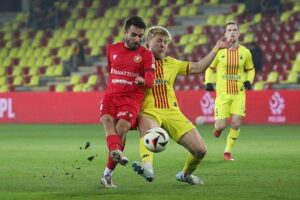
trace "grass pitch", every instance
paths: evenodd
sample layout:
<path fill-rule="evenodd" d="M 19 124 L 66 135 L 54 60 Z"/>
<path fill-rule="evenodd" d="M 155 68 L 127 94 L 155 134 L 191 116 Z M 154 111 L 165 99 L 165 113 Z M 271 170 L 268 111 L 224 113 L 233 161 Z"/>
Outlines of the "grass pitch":
<path fill-rule="evenodd" d="M 94 199 L 101 200 L 112 199 L 131 200 L 135 199 L 150 200 L 170 199 L 174 200 L 185 199 L 229 200 L 246 199 L 256 200 L 254 199 L 291 200 L 300 199 L 299 187 L 300 183 L 300 126 L 264 126 L 242 125 L 240 137 L 234 149 L 235 162 L 224 162 L 222 158 L 226 137 L 228 131 L 227 129 L 219 139 L 214 138 L 212 134 L 213 126 L 209 125 L 204 125 L 198 128 L 205 141 L 208 148 L 208 154 L 194 174 L 200 176 L 204 181 L 206 185 L 198 186 L 192 186 L 175 180 L 175 174 L 182 169 L 187 154 L 184 148 L 171 141 L 166 151 L 156 154 L 154 159 L 155 179 L 151 184 L 147 182 L 132 171 L 130 164 L 126 167 L 118 166 L 115 171 L 113 181 L 120 188 L 114 189 L 107 189 L 99 186 L 99 177 L 105 167 L 107 156 L 107 151 L 104 132 L 101 125 L 0 125 L 0 200 L 22 199 L 39 200 L 46 199 L 65 200 Z M 139 160 L 138 145 L 138 133 L 133 131 L 128 134 L 125 154 L 131 161 Z"/>

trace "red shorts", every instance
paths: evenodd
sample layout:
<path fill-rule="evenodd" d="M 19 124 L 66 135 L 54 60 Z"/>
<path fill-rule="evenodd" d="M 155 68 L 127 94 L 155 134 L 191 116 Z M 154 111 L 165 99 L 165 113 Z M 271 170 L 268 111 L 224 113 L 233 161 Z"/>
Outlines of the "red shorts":
<path fill-rule="evenodd" d="M 124 119 L 131 123 L 131 127 L 132 129 L 136 129 L 136 121 L 138 114 L 139 114 L 142 101 L 140 101 L 136 99 L 129 96 L 104 96 L 101 102 L 100 107 L 100 117 L 104 115 L 104 114 L 108 114 L 115 118 L 116 119 Z"/>

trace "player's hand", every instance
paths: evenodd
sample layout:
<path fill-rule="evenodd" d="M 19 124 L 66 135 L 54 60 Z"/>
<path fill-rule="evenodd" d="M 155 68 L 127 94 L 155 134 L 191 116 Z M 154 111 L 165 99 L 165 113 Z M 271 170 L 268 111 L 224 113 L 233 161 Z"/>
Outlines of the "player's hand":
<path fill-rule="evenodd" d="M 249 82 L 248 80 L 243 83 L 245 89 L 247 90 L 251 90 L 251 85 L 250 80 Z"/>
<path fill-rule="evenodd" d="M 145 84 L 145 79 L 142 77 L 139 76 L 135 78 L 135 83 L 141 86 L 144 86 Z"/>
<path fill-rule="evenodd" d="M 215 90 L 212 83 L 207 83 L 205 86 L 205 90 L 208 91 L 215 91 Z"/>
<path fill-rule="evenodd" d="M 228 47 L 232 46 L 233 42 L 233 39 L 231 39 L 227 41 L 227 39 L 224 35 L 222 38 L 218 40 L 215 46 L 215 48 L 219 49 L 230 48 Z"/>

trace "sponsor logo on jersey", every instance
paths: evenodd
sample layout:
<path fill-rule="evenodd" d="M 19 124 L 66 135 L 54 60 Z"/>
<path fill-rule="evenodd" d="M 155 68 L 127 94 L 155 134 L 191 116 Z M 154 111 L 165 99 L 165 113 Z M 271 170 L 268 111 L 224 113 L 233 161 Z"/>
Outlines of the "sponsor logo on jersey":
<path fill-rule="evenodd" d="M 110 73 L 113 74 L 117 75 L 121 75 L 131 77 L 136 77 L 140 75 L 137 73 L 125 71 L 122 71 L 112 68 Z"/>
<path fill-rule="evenodd" d="M 123 79 L 112 79 L 112 83 L 116 84 L 114 83 L 125 84 L 131 85 L 134 83 Z"/>
<path fill-rule="evenodd" d="M 241 80 L 241 76 L 239 75 L 222 75 L 223 80 L 224 79 L 237 80 Z"/>

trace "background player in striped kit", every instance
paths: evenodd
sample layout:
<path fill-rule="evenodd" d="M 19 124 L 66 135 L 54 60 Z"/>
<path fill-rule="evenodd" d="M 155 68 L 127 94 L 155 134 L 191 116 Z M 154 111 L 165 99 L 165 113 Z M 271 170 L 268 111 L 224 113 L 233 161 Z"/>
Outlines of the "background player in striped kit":
<path fill-rule="evenodd" d="M 231 156 L 232 149 L 239 136 L 242 117 L 245 116 L 245 106 L 246 102 L 245 98 L 245 89 L 250 90 L 254 78 L 255 72 L 250 51 L 244 46 L 239 44 L 239 37 L 240 35 L 238 22 L 228 22 L 225 27 L 225 37 L 234 41 L 231 47 L 219 51 L 211 65 L 206 71 L 206 75 L 205 79 L 206 83 L 206 90 L 210 91 L 214 91 L 212 81 L 213 71 L 217 71 L 216 84 L 215 118 L 215 126 L 214 133 L 215 137 L 220 137 L 221 133 L 226 127 L 227 119 L 231 117 L 231 127 L 227 138 L 227 142 L 224 154 L 224 160 L 234 160 Z M 245 78 L 245 70 L 248 72 Z"/>

